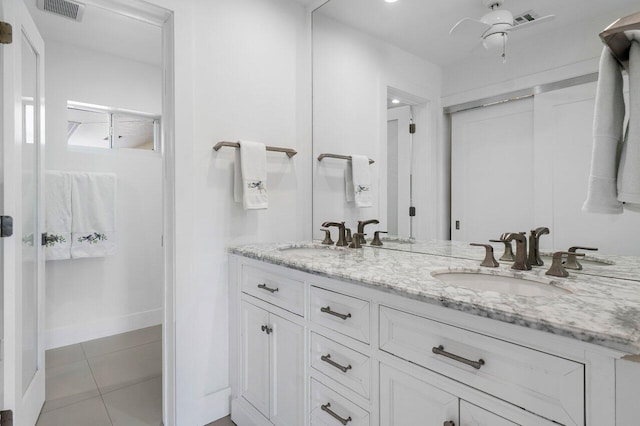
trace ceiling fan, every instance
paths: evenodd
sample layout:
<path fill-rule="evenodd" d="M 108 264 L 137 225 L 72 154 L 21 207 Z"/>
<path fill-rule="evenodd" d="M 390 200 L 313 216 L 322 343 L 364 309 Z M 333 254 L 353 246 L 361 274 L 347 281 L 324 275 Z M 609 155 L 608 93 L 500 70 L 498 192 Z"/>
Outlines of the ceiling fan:
<path fill-rule="evenodd" d="M 516 24 L 512 13 L 505 9 L 500 9 L 505 0 L 483 0 L 484 5 L 490 9 L 491 11 L 483 16 L 478 20 L 470 18 L 465 18 L 456 23 L 450 31 L 450 35 L 458 35 L 478 39 L 486 50 L 498 47 L 502 47 L 502 56 L 504 63 L 506 60 L 506 46 L 508 33 L 518 30 L 528 28 L 534 25 L 550 21 L 555 18 L 555 15 L 549 15 L 538 18 L 528 15 L 524 22 Z"/>

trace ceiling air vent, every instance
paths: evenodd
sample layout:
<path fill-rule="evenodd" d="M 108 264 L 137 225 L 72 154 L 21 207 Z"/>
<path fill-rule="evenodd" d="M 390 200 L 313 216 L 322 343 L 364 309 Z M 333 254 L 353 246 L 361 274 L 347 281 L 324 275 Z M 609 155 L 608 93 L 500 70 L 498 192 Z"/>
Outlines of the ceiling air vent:
<path fill-rule="evenodd" d="M 539 18 L 539 15 L 531 10 L 530 10 L 514 17 L 514 24 L 515 26 L 529 22 L 535 21 L 535 20 Z"/>
<path fill-rule="evenodd" d="M 71 19 L 81 22 L 84 11 L 85 5 L 78 2 L 67 0 L 37 0 L 37 5 L 39 9 L 49 12 Z"/>

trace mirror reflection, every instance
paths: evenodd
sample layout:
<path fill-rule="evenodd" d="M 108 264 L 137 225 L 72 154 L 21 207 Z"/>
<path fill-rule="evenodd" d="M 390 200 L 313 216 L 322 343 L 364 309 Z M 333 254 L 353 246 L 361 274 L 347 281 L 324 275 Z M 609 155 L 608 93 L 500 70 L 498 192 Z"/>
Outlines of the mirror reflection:
<path fill-rule="evenodd" d="M 539 248 L 548 265 L 551 252 L 577 246 L 599 249 L 586 259 L 607 275 L 623 269 L 612 260 L 611 255 L 640 256 L 640 212 L 632 205 L 625 205 L 623 214 L 597 214 L 584 212 L 592 159 L 594 110 L 600 57 L 604 46 L 598 34 L 615 20 L 638 11 L 637 2 L 626 0 L 604 2 L 508 0 L 492 6 L 478 0 L 442 3 L 402 0 L 393 3 L 363 0 L 331 0 L 313 12 L 313 158 L 325 153 L 367 156 L 376 162 L 370 166 L 372 207 L 359 207 L 347 198 L 349 161 L 330 160 L 314 161 L 313 208 L 314 239 L 325 237 L 320 230 L 323 221 L 345 221 L 348 228 L 356 229 L 358 221 L 376 219 L 380 222 L 366 227 L 368 241 L 376 230 L 390 232 L 383 247 L 482 260 L 483 250 L 468 246 L 469 242 L 489 243 L 507 232 L 527 232 L 538 227 L 548 227 L 551 233 L 540 237 Z M 481 18 L 498 10 L 513 15 L 512 31 L 489 30 Z M 449 249 L 430 247 L 430 240 L 452 240 Z M 628 75 L 624 71 L 624 94 L 628 101 Z M 502 255 L 504 243 L 494 243 L 497 257 Z M 500 35 L 482 38 L 494 31 Z"/>

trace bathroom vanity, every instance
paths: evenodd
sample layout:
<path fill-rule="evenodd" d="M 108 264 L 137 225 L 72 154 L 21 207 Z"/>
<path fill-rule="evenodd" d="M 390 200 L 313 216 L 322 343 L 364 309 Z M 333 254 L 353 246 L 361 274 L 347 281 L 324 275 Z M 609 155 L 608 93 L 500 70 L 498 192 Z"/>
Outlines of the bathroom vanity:
<path fill-rule="evenodd" d="M 259 425 L 419 425 L 470 426 L 545 425 L 632 426 L 639 423 L 637 397 L 640 390 L 640 282 L 580 274 L 562 280 L 545 277 L 545 267 L 517 274 L 506 264 L 497 268 L 480 268 L 475 260 L 373 248 L 344 249 L 308 243 L 245 246 L 230 248 L 230 268 L 232 420 L 240 426 Z M 467 288 L 468 284 L 445 284 L 437 275 L 453 273 L 491 279 L 523 280 L 530 286 L 543 289 L 538 297 Z M 442 242 L 442 252 L 450 250 L 450 243 Z"/>

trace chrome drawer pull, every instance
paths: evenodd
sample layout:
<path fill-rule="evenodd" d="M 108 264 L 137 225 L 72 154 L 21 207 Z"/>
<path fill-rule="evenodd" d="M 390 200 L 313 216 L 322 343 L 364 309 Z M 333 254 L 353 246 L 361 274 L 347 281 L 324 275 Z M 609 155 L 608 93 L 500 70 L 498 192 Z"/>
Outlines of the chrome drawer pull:
<path fill-rule="evenodd" d="M 335 419 L 339 421 L 342 425 L 347 425 L 352 419 L 350 416 L 346 419 L 345 419 L 341 417 L 330 409 L 331 405 L 332 404 L 328 403 L 325 405 L 321 405 L 321 410 L 326 412 L 330 415 Z"/>
<path fill-rule="evenodd" d="M 480 369 L 486 363 L 482 358 L 477 361 L 473 361 L 445 351 L 443 346 L 441 344 L 440 346 L 432 348 L 432 352 L 437 355 L 441 355 L 454 360 L 470 366 L 476 369 Z"/>
<path fill-rule="evenodd" d="M 261 289 L 265 290 L 271 293 L 274 293 L 279 291 L 278 287 L 277 289 L 276 287 L 275 289 L 267 287 L 267 285 L 265 284 L 260 284 L 257 286 L 260 290 Z"/>
<path fill-rule="evenodd" d="M 344 373 L 346 373 L 349 369 L 353 369 L 352 368 L 351 364 L 346 367 L 343 366 L 330 359 L 331 358 L 330 354 L 325 355 L 321 356 L 321 360 L 340 370 Z"/>
<path fill-rule="evenodd" d="M 351 314 L 349 313 L 345 315 L 346 314 L 342 314 L 332 311 L 329 305 L 326 307 L 322 307 L 320 310 L 321 312 L 330 314 L 331 315 L 335 316 L 342 319 L 343 320 L 347 320 L 345 319 L 351 318 Z"/>
<path fill-rule="evenodd" d="M 267 334 L 270 334 L 273 330 L 274 329 L 270 327 L 265 325 L 262 325 L 261 328 L 261 330 Z"/>

